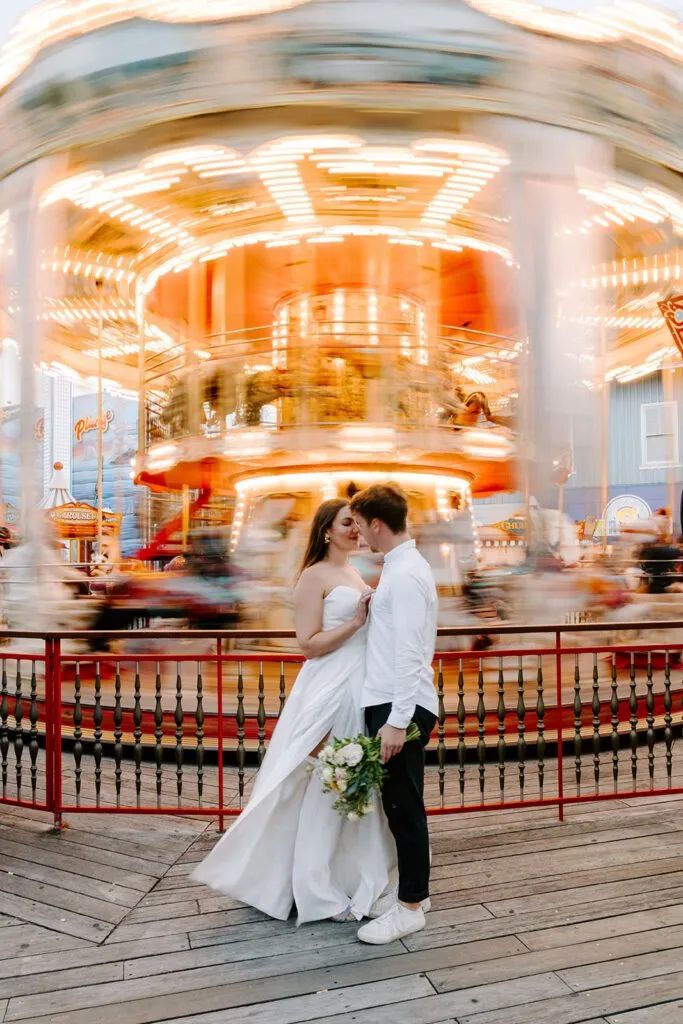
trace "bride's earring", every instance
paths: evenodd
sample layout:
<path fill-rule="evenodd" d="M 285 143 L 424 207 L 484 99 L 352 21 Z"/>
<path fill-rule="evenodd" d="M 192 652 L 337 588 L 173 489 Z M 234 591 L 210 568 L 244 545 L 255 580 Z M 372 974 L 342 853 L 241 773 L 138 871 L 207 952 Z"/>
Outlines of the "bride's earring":
<path fill-rule="evenodd" d="M 325 535 L 324 539 L 324 543 L 327 544 L 331 543 L 330 542 L 330 537 L 329 535 Z"/>

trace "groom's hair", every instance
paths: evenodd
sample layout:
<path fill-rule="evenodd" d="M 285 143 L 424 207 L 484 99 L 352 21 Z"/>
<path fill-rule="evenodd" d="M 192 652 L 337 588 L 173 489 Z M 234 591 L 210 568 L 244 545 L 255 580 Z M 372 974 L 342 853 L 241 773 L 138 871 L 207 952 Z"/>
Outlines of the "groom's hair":
<path fill-rule="evenodd" d="M 351 510 L 360 514 L 369 523 L 376 518 L 386 524 L 393 533 L 398 534 L 405 531 L 407 522 L 408 506 L 407 497 L 401 488 L 393 483 L 372 485 L 353 495 L 350 504 Z"/>

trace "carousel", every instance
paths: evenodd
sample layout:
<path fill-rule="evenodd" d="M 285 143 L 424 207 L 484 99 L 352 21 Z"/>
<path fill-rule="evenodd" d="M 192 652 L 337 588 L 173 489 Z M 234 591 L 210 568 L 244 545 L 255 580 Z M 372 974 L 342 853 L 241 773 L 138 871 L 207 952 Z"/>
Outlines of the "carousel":
<path fill-rule="evenodd" d="M 495 516 L 479 536 L 476 511 L 482 500 L 508 493 L 522 517 L 532 496 L 545 508 L 559 509 L 567 450 L 592 471 L 596 515 L 606 505 L 607 392 L 659 370 L 673 389 L 681 357 L 657 303 L 674 301 L 681 286 L 680 48 L 672 18 L 655 16 L 647 32 L 632 18 L 607 27 L 594 3 L 579 15 L 499 2 L 324 4 L 316 0 L 118 3 L 53 2 L 25 15 L 0 56 L 0 117 L 8 143 L 0 159 L 0 238 L 3 330 L 21 350 L 21 502 L 34 509 L 41 499 L 30 476 L 35 377 L 96 382 L 138 402 L 138 446 L 130 468 L 139 493 L 139 555 L 158 563 L 179 551 L 193 525 L 210 523 L 224 531 L 233 557 L 263 587 L 254 624 L 266 629 L 288 623 L 287 597 L 312 511 L 321 498 L 348 494 L 374 480 L 396 480 L 409 494 L 412 526 L 445 595 L 458 593 L 465 575 L 499 551 L 513 566 L 524 549 L 519 533 L 495 532 Z M 84 508 L 49 511 L 61 530 L 93 530 Z M 562 76 L 557 92 L 536 87 L 550 67 Z"/>
<path fill-rule="evenodd" d="M 68 561 L 82 565 L 94 562 L 103 566 L 109 563 L 113 566 L 119 561 L 118 544 L 122 515 L 106 508 L 101 509 L 88 503 L 76 501 L 69 489 L 65 471 L 62 463 L 56 462 L 53 467 L 53 474 L 47 494 L 38 507 L 44 511 L 58 541 L 67 545 Z"/>

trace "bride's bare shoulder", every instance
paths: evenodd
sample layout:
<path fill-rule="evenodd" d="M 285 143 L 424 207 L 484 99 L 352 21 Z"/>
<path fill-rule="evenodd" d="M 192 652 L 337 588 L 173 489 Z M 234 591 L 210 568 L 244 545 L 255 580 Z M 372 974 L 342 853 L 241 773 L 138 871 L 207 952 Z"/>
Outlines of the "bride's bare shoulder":
<path fill-rule="evenodd" d="M 296 583 L 294 590 L 294 594 L 295 598 L 303 596 L 309 600 L 313 597 L 318 596 L 323 597 L 326 583 L 326 575 L 323 569 L 317 563 L 303 570 Z"/>

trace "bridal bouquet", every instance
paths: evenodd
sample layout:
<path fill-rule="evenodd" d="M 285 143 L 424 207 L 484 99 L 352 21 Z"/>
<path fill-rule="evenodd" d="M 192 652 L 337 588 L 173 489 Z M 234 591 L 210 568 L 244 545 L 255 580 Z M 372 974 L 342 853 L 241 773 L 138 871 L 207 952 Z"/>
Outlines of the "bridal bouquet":
<path fill-rule="evenodd" d="M 373 794 L 381 790 L 386 770 L 380 758 L 381 742 L 379 737 L 371 737 L 361 734 L 353 738 L 334 739 L 317 754 L 324 792 L 332 792 L 339 794 L 333 806 L 336 811 L 351 821 L 357 821 L 373 809 Z M 406 733 L 406 743 L 420 738 L 419 728 L 412 722 Z"/>

